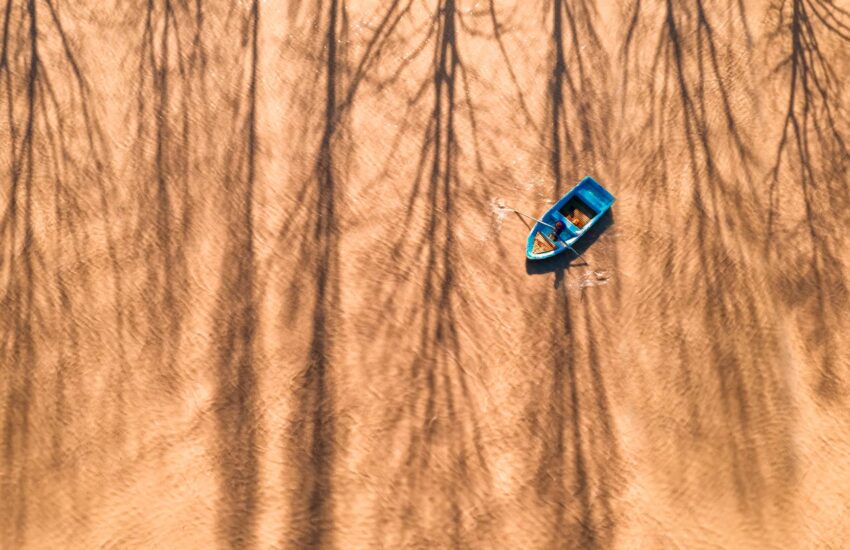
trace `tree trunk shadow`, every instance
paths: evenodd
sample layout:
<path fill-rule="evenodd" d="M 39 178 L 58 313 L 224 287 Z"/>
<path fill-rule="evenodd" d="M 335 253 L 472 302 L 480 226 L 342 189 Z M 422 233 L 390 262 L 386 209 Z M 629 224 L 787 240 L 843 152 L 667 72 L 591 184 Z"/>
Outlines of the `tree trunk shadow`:
<path fill-rule="evenodd" d="M 804 276 L 793 273 L 786 275 L 782 284 L 785 301 L 794 309 L 807 309 L 814 321 L 807 351 L 820 362 L 816 392 L 827 401 L 834 401 L 841 395 L 848 364 L 840 359 L 842 354 L 833 327 L 846 324 L 845 306 L 850 298 L 847 283 L 841 276 L 844 266 L 839 256 L 848 219 L 846 213 L 850 200 L 847 177 L 850 155 L 845 136 L 848 120 L 842 105 L 838 72 L 833 65 L 837 60 L 822 49 L 829 39 L 846 46 L 850 43 L 850 12 L 830 2 L 819 0 L 808 2 L 794 0 L 774 7 L 779 19 L 773 39 L 790 39 L 788 53 L 774 70 L 774 74 L 788 78 L 787 108 L 769 179 L 766 251 L 780 267 L 796 263 L 788 255 L 784 235 L 792 234 L 791 241 L 800 246 L 796 228 L 781 227 L 782 235 L 776 235 L 776 227 L 785 219 L 797 221 L 796 217 L 780 213 L 781 175 L 787 171 L 797 170 L 796 187 L 784 191 L 803 200 L 805 232 L 810 250 L 808 270 Z"/>
<path fill-rule="evenodd" d="M 482 169 L 478 148 L 475 107 L 458 39 L 461 30 L 468 30 L 454 0 L 441 0 L 426 24 L 421 44 L 434 42 L 433 57 L 429 72 L 409 101 L 399 137 L 418 119 L 413 115 L 428 97 L 431 101 L 412 183 L 398 227 L 405 227 L 404 232 L 393 231 L 389 250 L 405 251 L 392 262 L 391 279 L 372 291 L 384 308 L 386 320 L 379 329 L 385 338 L 401 341 L 413 338 L 410 361 L 384 355 L 381 361 L 394 366 L 398 384 L 407 389 L 402 400 L 393 399 L 386 421 L 391 428 L 391 438 L 405 450 L 400 458 L 383 457 L 392 463 L 391 485 L 396 488 L 379 526 L 379 538 L 384 541 L 388 531 L 398 534 L 397 544 L 444 544 L 461 545 L 489 540 L 490 516 L 482 495 L 489 494 L 489 468 L 481 442 L 481 429 L 466 371 L 462 364 L 457 307 L 462 299 L 457 270 L 458 242 L 457 232 L 460 173 L 458 165 L 462 146 L 458 132 L 457 107 L 463 102 L 466 106 L 477 168 Z M 470 523 L 462 512 L 474 505 L 481 515 L 477 524 Z M 399 78 L 408 65 L 408 59 L 394 70 L 384 87 Z M 404 319 L 403 328 L 389 320 L 398 317 Z M 395 146 L 386 157 L 393 158 Z"/>
<path fill-rule="evenodd" d="M 632 17 L 647 19 L 647 28 L 656 28 L 659 36 L 648 75 L 648 93 L 642 99 L 650 108 L 639 132 L 652 138 L 644 143 L 650 150 L 638 179 L 657 182 L 652 188 L 641 191 L 639 210 L 660 213 L 658 222 L 668 228 L 666 243 L 646 235 L 647 254 L 661 258 L 661 279 L 671 288 L 698 289 L 696 304 L 702 309 L 701 326 L 710 354 L 702 361 L 696 361 L 684 327 L 690 314 L 674 307 L 670 300 L 662 299 L 659 315 L 676 353 L 677 385 L 687 402 L 688 436 L 677 440 L 683 452 L 694 452 L 706 439 L 723 450 L 731 466 L 728 481 L 733 485 L 740 508 L 760 520 L 770 492 L 769 480 L 781 478 L 793 484 L 795 451 L 786 426 L 773 428 L 769 447 L 764 429 L 752 423 L 790 398 L 782 377 L 771 361 L 754 358 L 753 349 L 778 350 L 778 334 L 772 330 L 773 306 L 753 280 L 762 265 L 746 261 L 762 230 L 754 217 L 730 214 L 736 208 L 744 212 L 757 208 L 758 191 L 753 185 L 754 156 L 748 144 L 752 141 L 741 126 L 736 107 L 742 103 L 720 48 L 712 11 L 703 0 L 690 2 L 667 0 L 655 19 L 636 8 Z M 706 407 L 699 382 L 717 389 L 717 407 Z M 712 433 L 707 430 L 717 409 L 721 411 L 728 428 Z M 685 169 L 689 176 L 684 186 L 671 176 L 673 170 Z M 752 327 L 746 332 L 720 337 L 732 327 Z M 765 457 L 761 448 L 779 449 L 778 457 Z M 678 145 L 684 144 L 683 161 L 677 161 Z M 733 161 L 724 160 L 724 152 L 731 151 Z M 627 53 L 621 58 L 625 66 L 631 62 Z M 635 73 L 643 68 L 635 61 Z M 627 35 L 626 46 L 633 37 Z"/>
<path fill-rule="evenodd" d="M 258 317 L 254 217 L 257 145 L 257 117 L 258 39 L 260 20 L 259 0 L 253 0 L 243 16 L 242 28 L 246 34 L 243 43 L 243 55 L 247 57 L 247 90 L 240 81 L 234 92 L 238 98 L 246 97 L 245 104 L 234 110 L 233 142 L 225 161 L 223 189 L 227 194 L 225 219 L 227 230 L 214 322 L 217 344 L 215 361 L 217 378 L 215 405 L 219 475 L 218 534 L 223 546 L 246 548 L 254 546 L 260 476 L 257 439 L 258 421 L 258 394 L 256 338 Z"/>
<path fill-rule="evenodd" d="M 547 353 L 551 355 L 550 376 L 533 384 L 529 393 L 537 398 L 526 407 L 530 433 L 542 434 L 533 457 L 536 464 L 535 497 L 546 513 L 550 545 L 590 548 L 609 547 L 617 534 L 612 502 L 619 489 L 612 476 L 618 467 L 616 435 L 605 395 L 595 335 L 587 309 L 591 305 L 572 298 L 563 281 L 566 269 L 586 262 L 568 251 L 548 261 L 526 263 L 528 274 L 555 273 L 555 289 L 543 297 L 546 313 L 530 319 L 535 339 L 548 328 Z M 605 158 L 610 150 L 610 138 L 601 133 L 610 114 L 605 107 L 605 85 L 608 73 L 607 59 L 595 29 L 596 17 L 593 5 L 583 1 L 554 0 L 547 5 L 551 8 L 552 70 L 548 86 L 548 142 L 550 149 L 549 163 L 553 179 L 553 196 L 558 197 L 564 193 L 564 179 L 576 180 L 580 171 L 590 172 L 599 158 Z M 610 210 L 581 241 L 579 252 L 584 253 L 614 221 Z M 583 52 L 579 44 L 594 44 L 594 55 Z M 573 168 L 566 175 L 563 166 L 566 162 Z M 584 339 L 576 336 L 583 329 Z M 568 38 L 573 48 L 565 46 Z"/>
<path fill-rule="evenodd" d="M 110 169 L 108 152 L 94 108 L 94 98 L 76 49 L 67 35 L 65 22 L 53 0 L 30 0 L 16 4 L 9 0 L 2 9 L 2 49 L 0 53 L 0 107 L 6 116 L 0 129 L 4 150 L 4 165 L 9 167 L 4 205 L 0 214 L 0 282 L 0 364 L 4 365 L 3 469 L 8 472 L 0 505 L 2 540 L 19 547 L 26 539 L 30 487 L 41 482 L 31 477 L 31 427 L 44 421 L 43 416 L 33 417 L 34 380 L 41 375 L 54 394 L 46 413 L 54 420 L 49 438 L 52 465 L 65 471 L 73 481 L 77 475 L 65 460 L 68 443 L 64 428 L 79 420 L 68 402 L 86 398 L 79 374 L 81 365 L 79 321 L 92 281 L 87 265 L 97 222 L 103 224 L 114 287 L 113 302 L 118 337 L 119 361 L 124 365 L 121 279 L 108 205 L 112 197 L 104 182 Z M 80 502 L 80 517 L 87 515 Z M 51 212 L 55 223 L 46 223 Z"/>

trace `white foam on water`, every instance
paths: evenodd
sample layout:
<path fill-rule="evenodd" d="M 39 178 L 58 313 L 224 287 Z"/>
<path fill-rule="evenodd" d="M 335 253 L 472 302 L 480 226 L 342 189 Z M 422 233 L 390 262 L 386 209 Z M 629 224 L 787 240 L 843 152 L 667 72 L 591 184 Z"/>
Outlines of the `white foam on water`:
<path fill-rule="evenodd" d="M 490 229 L 486 234 L 480 235 L 480 240 L 485 241 L 498 234 L 501 230 L 502 225 L 506 217 L 511 211 L 511 209 L 500 206 L 500 199 L 491 199 L 490 204 L 492 213 L 492 217 L 490 225 Z"/>
<path fill-rule="evenodd" d="M 573 288 L 582 288 L 606 285 L 613 276 L 612 271 L 603 270 L 598 271 L 591 271 L 585 272 L 577 282 L 567 284 L 568 287 Z"/>

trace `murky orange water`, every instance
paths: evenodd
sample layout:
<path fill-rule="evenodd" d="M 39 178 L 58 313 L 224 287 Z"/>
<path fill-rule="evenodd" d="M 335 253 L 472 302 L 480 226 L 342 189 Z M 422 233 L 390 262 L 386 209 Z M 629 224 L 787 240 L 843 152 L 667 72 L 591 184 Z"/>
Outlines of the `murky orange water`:
<path fill-rule="evenodd" d="M 405 547 L 546 548 L 841 547 L 850 539 L 848 453 L 848 189 L 850 6 L 818 0 L 758 1 L 672 0 L 662 3 L 409 1 L 371 2 L 365 0 L 113 3 L 11 0 L 3 7 L 0 116 L 0 341 L 2 441 L 0 520 L 2 547 Z M 580 247 L 581 257 L 527 264 L 523 253 L 529 223 L 498 204 L 537 216 L 587 173 L 617 197 L 613 211 Z"/>

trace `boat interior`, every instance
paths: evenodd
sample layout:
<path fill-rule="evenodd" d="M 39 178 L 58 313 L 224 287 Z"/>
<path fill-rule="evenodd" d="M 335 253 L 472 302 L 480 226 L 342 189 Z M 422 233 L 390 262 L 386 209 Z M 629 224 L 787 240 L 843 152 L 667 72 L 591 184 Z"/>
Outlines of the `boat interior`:
<path fill-rule="evenodd" d="M 596 212 L 577 196 L 573 196 L 559 211 L 569 222 L 579 229 L 583 229 L 587 223 L 596 216 Z"/>
<path fill-rule="evenodd" d="M 534 236 L 533 253 L 536 254 L 542 254 L 556 250 L 556 245 L 552 241 L 547 238 L 543 232 L 539 232 Z"/>

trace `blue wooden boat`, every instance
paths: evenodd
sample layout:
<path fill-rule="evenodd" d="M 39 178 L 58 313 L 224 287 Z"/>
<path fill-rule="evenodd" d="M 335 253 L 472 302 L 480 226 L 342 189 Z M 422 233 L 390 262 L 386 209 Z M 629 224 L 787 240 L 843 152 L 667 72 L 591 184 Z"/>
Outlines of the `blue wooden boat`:
<path fill-rule="evenodd" d="M 572 247 L 603 215 L 615 201 L 612 195 L 591 177 L 587 176 L 583 179 L 547 211 L 531 230 L 527 240 L 526 255 L 530 260 L 542 260 L 559 254 L 569 249 L 576 253 Z M 563 226 L 563 230 L 555 231 L 559 221 Z"/>

